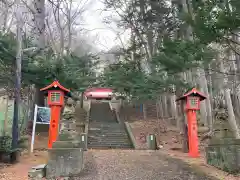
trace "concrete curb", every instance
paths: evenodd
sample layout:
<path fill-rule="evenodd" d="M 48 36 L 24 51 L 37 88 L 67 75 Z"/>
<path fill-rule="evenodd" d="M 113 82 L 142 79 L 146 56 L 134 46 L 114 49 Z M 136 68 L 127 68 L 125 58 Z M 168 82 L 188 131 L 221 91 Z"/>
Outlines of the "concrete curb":
<path fill-rule="evenodd" d="M 86 118 L 85 123 L 85 127 L 84 132 L 86 135 L 86 142 L 88 142 L 87 138 L 88 136 L 89 122 L 90 117 L 91 103 L 89 103 L 89 109 L 88 109 Z M 85 149 L 87 152 L 88 148 L 86 144 L 86 149 Z"/>
<path fill-rule="evenodd" d="M 133 134 L 131 130 L 130 124 L 128 122 L 124 122 L 125 126 L 126 129 L 131 141 L 133 145 L 134 149 L 137 149 L 137 144 Z"/>

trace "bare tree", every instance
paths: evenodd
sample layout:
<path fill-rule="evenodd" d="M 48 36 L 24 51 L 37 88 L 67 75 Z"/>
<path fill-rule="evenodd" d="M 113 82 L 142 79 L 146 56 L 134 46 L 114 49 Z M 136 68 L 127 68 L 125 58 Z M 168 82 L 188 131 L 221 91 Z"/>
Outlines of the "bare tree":
<path fill-rule="evenodd" d="M 65 50 L 68 55 L 71 51 L 73 38 L 76 38 L 76 36 L 79 36 L 79 32 L 82 32 L 84 28 L 82 27 L 84 20 L 83 21 L 83 16 L 85 12 L 93 2 L 93 0 L 75 1 L 71 0 L 53 1 L 49 0 L 48 13 L 46 21 L 47 28 L 51 42 L 51 43 L 55 49 L 60 55 L 60 56 L 64 54 Z M 57 39 L 58 43 L 55 43 Z"/>
<path fill-rule="evenodd" d="M 0 20 L 1 24 L 1 28 L 2 32 L 7 33 L 8 33 L 10 29 L 12 26 L 14 18 L 15 17 L 13 13 L 14 13 L 13 7 L 16 2 L 15 1 L 17 0 L 1 0 L 0 3 L 0 8 L 1 12 L 0 14 L 2 18 Z"/>

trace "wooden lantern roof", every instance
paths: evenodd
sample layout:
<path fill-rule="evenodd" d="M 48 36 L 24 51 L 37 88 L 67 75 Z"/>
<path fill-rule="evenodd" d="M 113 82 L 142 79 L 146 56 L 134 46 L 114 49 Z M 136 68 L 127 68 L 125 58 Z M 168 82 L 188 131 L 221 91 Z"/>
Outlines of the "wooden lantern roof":
<path fill-rule="evenodd" d="M 39 90 L 41 91 L 56 90 L 61 90 L 65 92 L 66 93 L 70 93 L 70 90 L 64 87 L 63 87 L 56 79 L 53 83 Z"/>
<path fill-rule="evenodd" d="M 206 96 L 200 92 L 195 88 L 193 88 L 193 89 L 189 91 L 182 96 L 176 99 L 176 101 L 184 100 L 189 96 L 196 96 L 200 98 L 200 101 L 204 100 L 205 98 L 206 100 Z"/>

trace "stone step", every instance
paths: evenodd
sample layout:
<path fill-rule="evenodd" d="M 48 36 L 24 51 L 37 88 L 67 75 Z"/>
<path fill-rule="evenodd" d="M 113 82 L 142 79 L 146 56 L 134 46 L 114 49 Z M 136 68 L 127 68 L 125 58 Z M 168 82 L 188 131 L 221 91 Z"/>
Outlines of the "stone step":
<path fill-rule="evenodd" d="M 130 141 L 128 140 L 117 140 L 111 139 L 113 140 L 105 139 L 96 139 L 94 140 L 90 140 L 87 142 L 92 143 L 130 143 Z"/>
<path fill-rule="evenodd" d="M 128 141 L 129 143 L 129 139 L 128 138 L 114 137 L 88 137 L 88 140 L 89 142 L 94 141 L 104 141 L 108 142 L 109 141 L 117 141 L 115 142 L 124 141 Z"/>
<path fill-rule="evenodd" d="M 92 146 L 102 146 L 100 145 L 105 146 L 111 146 L 109 145 L 116 146 L 120 146 L 118 147 L 123 146 L 127 146 L 131 147 L 133 145 L 130 143 L 119 142 L 121 143 L 113 142 L 109 143 L 111 142 L 107 143 L 109 142 L 100 143 L 94 142 L 88 142 L 88 147 L 89 145 Z"/>
<path fill-rule="evenodd" d="M 105 140 L 99 139 L 101 140 L 92 140 L 87 142 L 89 143 L 92 144 L 90 143 L 104 144 L 131 144 L 129 140 L 117 140 L 119 141 L 113 140 Z"/>
<path fill-rule="evenodd" d="M 87 130 L 91 131 L 95 131 L 108 132 L 116 132 L 114 131 L 118 132 L 119 131 L 124 132 L 127 130 L 124 128 L 92 128 L 92 127 Z"/>
<path fill-rule="evenodd" d="M 89 140 L 94 139 L 98 139 L 113 140 L 127 140 L 130 138 L 126 137 L 121 137 L 117 136 L 119 137 L 115 136 L 116 137 L 112 136 L 88 136 L 88 138 Z"/>
<path fill-rule="evenodd" d="M 113 142 L 126 141 L 124 142 L 128 141 L 129 143 L 129 139 L 125 138 L 111 138 L 100 137 L 96 138 L 88 138 L 89 143 L 90 142 L 93 141 L 99 141 L 104 142 L 102 141 L 106 142 L 115 141 Z"/>
<path fill-rule="evenodd" d="M 114 131 L 116 132 L 108 131 L 103 132 L 101 131 L 88 131 L 88 134 L 97 135 L 114 135 L 123 136 L 128 134 L 124 131 L 120 131 L 122 132 L 118 131 L 120 132 Z"/>
<path fill-rule="evenodd" d="M 124 137 L 118 136 L 93 136 L 89 135 L 88 138 L 88 142 L 95 141 L 99 141 L 103 142 L 101 141 L 107 142 L 111 142 L 109 141 L 113 142 L 111 141 L 118 142 L 122 141 L 126 142 L 130 142 L 129 137 L 125 136 Z"/>
<path fill-rule="evenodd" d="M 93 125 L 89 124 L 89 128 L 97 128 L 110 129 L 121 129 L 125 128 L 125 126 L 119 125 L 120 124 L 116 125 L 104 126 L 97 125 Z"/>
<path fill-rule="evenodd" d="M 132 145 L 88 145 L 88 149 L 132 149 L 133 148 Z"/>
<path fill-rule="evenodd" d="M 131 145 L 131 143 L 129 142 L 116 142 L 114 141 L 110 142 L 102 141 L 104 142 L 98 141 L 92 141 L 87 143 L 89 144 L 87 145 L 103 145 L 101 146 L 110 145 Z"/>
<path fill-rule="evenodd" d="M 109 129 L 111 128 L 107 129 L 95 128 L 89 128 L 88 130 L 92 132 L 99 132 L 97 133 L 104 132 L 104 133 L 107 132 L 126 132 L 126 130 L 124 129 Z"/>
<path fill-rule="evenodd" d="M 98 138 L 92 139 L 94 138 L 90 138 L 89 137 L 88 142 L 94 142 L 92 141 L 97 142 L 131 142 L 127 139 L 116 139 L 102 138 Z"/>
<path fill-rule="evenodd" d="M 100 143 L 102 144 L 98 143 L 88 143 L 88 148 L 90 146 L 94 147 L 92 146 L 102 146 L 102 147 L 106 146 L 110 146 L 123 147 L 131 147 L 133 146 L 129 143 Z"/>
<path fill-rule="evenodd" d="M 112 134 L 121 135 L 128 134 L 124 131 L 95 131 L 91 130 L 87 132 L 89 132 L 89 134 L 97 134 L 95 135 L 100 134 L 104 134 L 102 135 L 107 134 Z"/>
<path fill-rule="evenodd" d="M 112 128 L 90 128 L 87 130 L 94 131 L 109 132 L 116 132 L 114 131 L 119 132 L 123 132 L 127 131 L 123 128 L 114 128 L 116 129 Z"/>
<path fill-rule="evenodd" d="M 104 131 L 120 131 L 118 130 L 122 131 L 125 131 L 125 127 L 94 127 L 90 126 L 89 129 L 90 130 L 101 131 L 99 130 Z"/>
<path fill-rule="evenodd" d="M 91 122 L 90 121 L 90 125 L 104 126 L 108 126 L 121 125 L 120 123 L 114 121 L 112 122 L 107 122 L 97 121 L 93 122 L 95 121 Z"/>
<path fill-rule="evenodd" d="M 90 119 L 89 120 L 90 124 L 97 124 L 95 123 L 101 124 L 99 123 L 110 124 L 111 123 L 118 124 L 118 121 L 116 119 L 110 120 L 101 120 L 97 121 Z"/>
<path fill-rule="evenodd" d="M 120 135 L 122 136 L 116 135 L 101 135 L 93 134 L 89 134 L 88 137 L 89 139 L 94 138 L 92 139 L 96 138 L 95 139 L 99 138 L 106 139 L 117 139 L 115 140 L 120 139 L 129 139 L 129 136 L 125 135 Z"/>
<path fill-rule="evenodd" d="M 119 133 L 115 133 L 111 132 L 105 133 L 95 133 L 89 132 L 91 133 L 88 133 L 89 138 L 90 136 L 99 137 L 99 136 L 102 137 L 106 136 L 107 137 L 127 137 L 128 139 L 128 134 L 124 133 L 125 132 Z"/>

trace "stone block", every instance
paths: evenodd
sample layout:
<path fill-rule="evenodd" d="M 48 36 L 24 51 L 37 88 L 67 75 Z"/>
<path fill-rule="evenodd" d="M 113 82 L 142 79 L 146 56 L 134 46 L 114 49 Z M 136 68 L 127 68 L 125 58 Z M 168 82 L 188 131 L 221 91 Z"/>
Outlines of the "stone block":
<path fill-rule="evenodd" d="M 33 180 L 42 180 L 42 178 L 46 176 L 46 164 L 42 164 L 31 168 L 28 173 L 28 179 Z"/>
<path fill-rule="evenodd" d="M 53 147 L 51 148 L 80 148 L 81 147 L 81 143 L 78 141 L 56 141 L 53 143 Z"/>
<path fill-rule="evenodd" d="M 74 139 L 71 134 L 66 134 L 68 133 L 64 134 L 59 134 L 58 139 L 60 141 L 70 141 Z"/>
<path fill-rule="evenodd" d="M 83 133 L 85 130 L 85 124 L 80 122 L 76 123 L 76 128 L 79 133 Z"/>
<path fill-rule="evenodd" d="M 67 177 L 71 177 L 78 176 L 81 172 L 83 168 L 83 150 L 80 148 L 57 148 L 55 149 L 49 149 L 49 159 L 46 170 L 46 177 L 49 178 Z"/>
<path fill-rule="evenodd" d="M 221 139 L 215 138 L 213 138 L 209 143 L 209 145 L 240 145 L 240 139 L 226 138 Z"/>
<path fill-rule="evenodd" d="M 62 117 L 63 119 L 68 120 L 76 118 L 75 117 L 75 116 L 74 112 L 67 112 L 63 114 Z"/>
<path fill-rule="evenodd" d="M 64 129 L 73 129 L 76 127 L 75 123 L 76 125 L 76 121 L 75 120 L 65 121 L 61 120 L 60 127 L 60 131 Z"/>
<path fill-rule="evenodd" d="M 74 130 L 70 131 L 72 130 L 65 130 L 67 131 L 63 130 L 65 131 L 61 131 L 58 137 L 58 140 L 61 141 L 72 141 L 76 139 L 78 135 L 78 133 Z"/>

